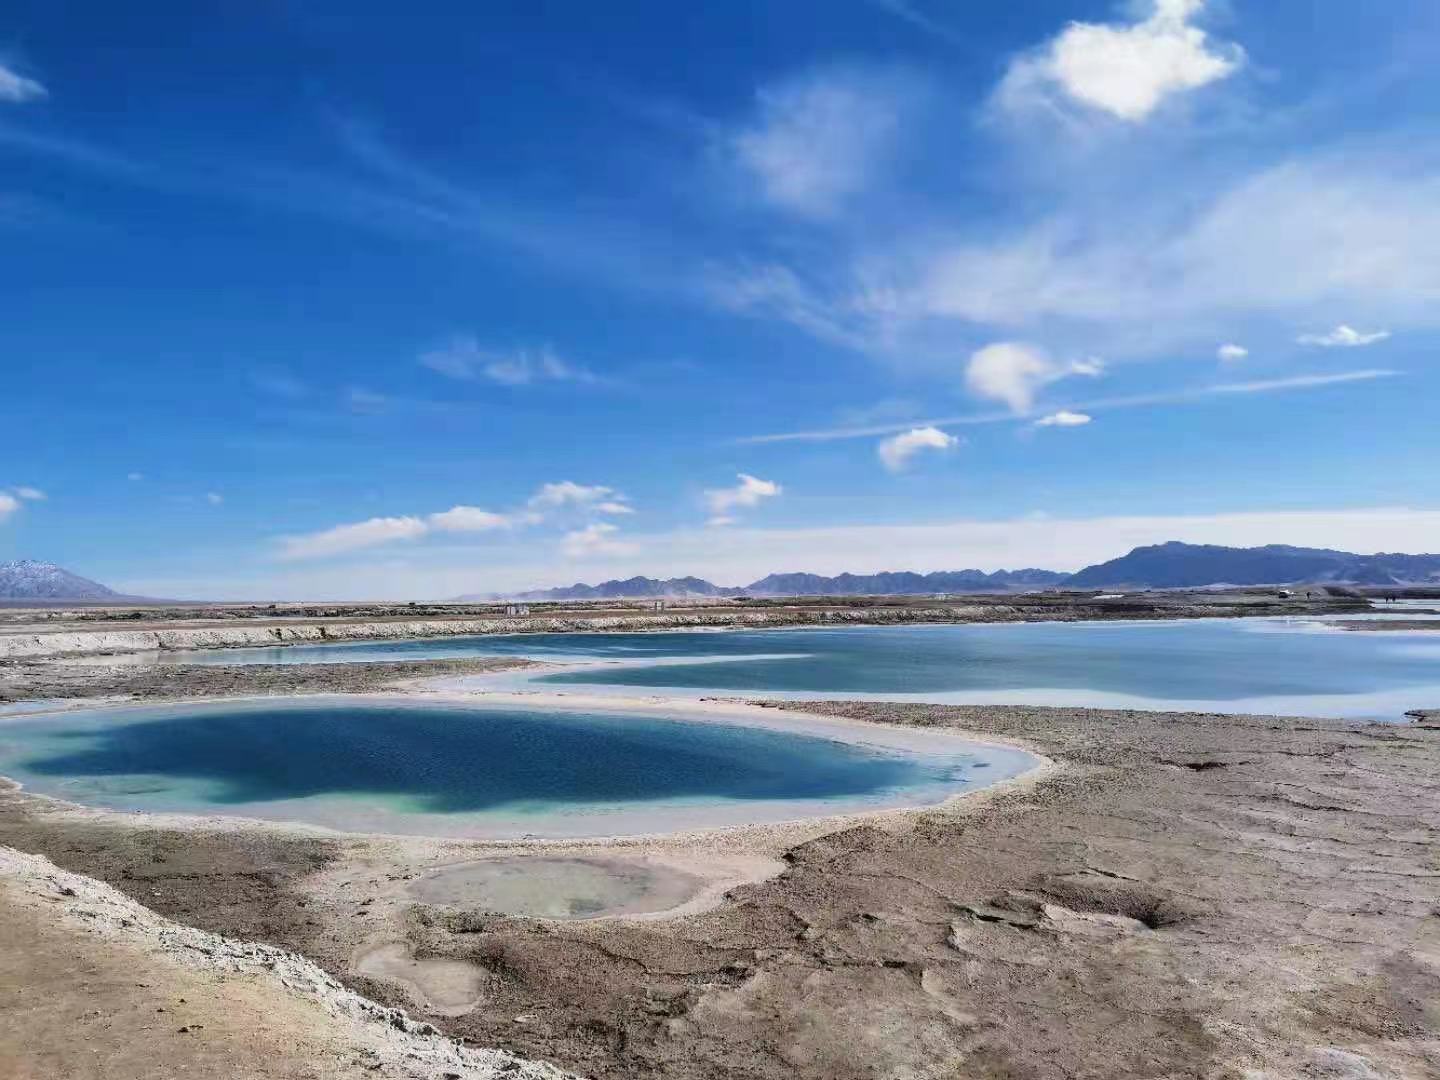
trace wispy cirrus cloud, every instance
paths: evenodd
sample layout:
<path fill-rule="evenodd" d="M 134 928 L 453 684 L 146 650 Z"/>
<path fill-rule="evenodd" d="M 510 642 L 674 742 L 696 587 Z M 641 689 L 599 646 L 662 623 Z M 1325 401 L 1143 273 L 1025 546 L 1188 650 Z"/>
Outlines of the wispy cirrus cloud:
<path fill-rule="evenodd" d="M 543 345 L 535 347 L 498 350 L 483 348 L 475 338 L 467 336 L 454 338 L 447 346 L 423 354 L 419 360 L 422 365 L 438 373 L 454 379 L 468 381 L 487 381 L 507 386 L 518 387 L 544 382 L 565 382 L 592 383 L 599 380 L 594 374 L 561 358 L 551 346 Z"/>
<path fill-rule="evenodd" d="M 902 129 L 901 121 L 907 100 L 916 93 L 915 87 L 897 73 L 853 67 L 822 69 L 760 90 L 757 95 L 757 117 L 730 137 L 728 148 L 738 166 L 752 178 L 765 200 L 782 209 L 808 217 L 827 217 L 836 213 L 849 199 L 865 190 L 884 169 Z"/>
<path fill-rule="evenodd" d="M 423 536 L 430 530 L 424 519 L 412 516 L 398 517 L 377 517 L 358 522 L 340 525 L 308 534 L 282 537 L 280 541 L 279 557 L 285 560 L 311 559 L 337 555 L 403 540 L 413 540 Z"/>
<path fill-rule="evenodd" d="M 37 80 L 21 75 L 8 65 L 0 64 L 0 102 L 21 103 L 42 99 L 48 96 L 48 90 Z"/>
<path fill-rule="evenodd" d="M 1168 392 L 1139 394 L 1087 400 L 1068 406 L 1073 411 L 1099 411 L 1195 403 L 1225 395 L 1264 394 L 1372 381 L 1399 376 L 1401 371 L 1389 369 L 1363 369 L 1345 372 L 1296 375 L 1264 380 L 1213 384 Z M 963 414 L 903 423 L 867 425 L 853 425 L 738 437 L 734 442 L 745 445 L 791 442 L 820 442 L 871 437 L 905 431 L 917 425 L 939 427 L 1010 423 L 1027 419 L 1027 415 L 1007 411 Z"/>

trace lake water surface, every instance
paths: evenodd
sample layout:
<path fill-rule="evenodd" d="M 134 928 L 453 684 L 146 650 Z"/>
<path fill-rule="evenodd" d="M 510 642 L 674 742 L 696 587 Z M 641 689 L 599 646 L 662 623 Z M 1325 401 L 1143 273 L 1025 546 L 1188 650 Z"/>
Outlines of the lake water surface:
<path fill-rule="evenodd" d="M 1031 623 L 702 632 L 524 634 L 163 654 L 173 662 L 232 663 L 291 663 L 386 660 L 507 654 L 586 665 L 580 669 L 549 675 L 489 676 L 456 681 L 464 687 L 588 688 L 594 692 L 661 691 L 687 696 L 727 692 L 798 698 L 835 696 L 956 703 L 1061 705 L 1269 713 L 1400 720 L 1408 709 L 1440 706 L 1440 632 L 1349 632 L 1315 619 L 1225 619 L 1158 622 Z"/>
<path fill-rule="evenodd" d="M 1035 763 L 1031 755 L 950 737 L 870 730 L 818 720 L 755 717 L 699 719 L 622 711 L 549 709 L 328 697 L 86 710 L 0 719 L 0 771 L 37 792 L 107 809 L 223 814 L 298 821 L 350 830 L 495 837 L 605 835 L 779 820 L 942 801 L 951 795 L 1026 771 Z"/>

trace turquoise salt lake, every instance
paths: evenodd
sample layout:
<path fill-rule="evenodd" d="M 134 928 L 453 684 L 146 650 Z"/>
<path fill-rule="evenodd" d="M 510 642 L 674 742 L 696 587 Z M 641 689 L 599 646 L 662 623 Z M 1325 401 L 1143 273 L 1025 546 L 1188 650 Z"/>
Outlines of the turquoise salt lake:
<path fill-rule="evenodd" d="M 869 627 L 756 631 L 509 635 L 160 654 L 152 659 L 176 663 L 302 663 L 517 654 L 569 666 L 430 681 L 434 695 L 300 698 L 37 712 L 0 707 L 0 771 L 37 792 L 110 809 L 268 818 L 356 831 L 504 838 L 623 835 L 785 820 L 934 803 L 1031 769 L 1033 756 L 943 733 L 854 724 L 763 710 L 699 716 L 692 700 L 715 695 L 1175 709 L 1403 720 L 1405 710 L 1440 706 L 1440 636 L 1427 631 L 1349 632 L 1313 619 Z M 532 698 L 443 697 L 446 691 L 549 692 Z M 664 701 L 647 709 L 633 702 L 637 697 Z"/>
<path fill-rule="evenodd" d="M 1229 619 L 1155 622 L 1035 623 L 704 632 L 529 634 L 163 653 L 156 658 L 175 663 L 296 663 L 392 660 L 509 654 L 584 665 L 562 673 L 465 679 L 456 684 L 472 689 L 495 687 L 625 693 L 662 691 L 691 697 L 709 693 L 742 693 L 791 698 L 842 697 L 987 704 L 1026 704 L 1266 713 L 1399 720 L 1408 709 L 1440 706 L 1440 632 L 1344 632 L 1321 620 Z"/>
<path fill-rule="evenodd" d="M 930 734 L 868 728 L 813 718 L 669 715 L 618 710 L 508 707 L 375 696 L 363 698 L 327 696 L 184 705 L 125 707 L 0 716 L 0 770 L 31 791 L 107 809 L 269 818 L 361 831 L 488 837 L 617 835 L 773 821 L 941 802 L 952 795 L 1027 771 L 1037 760 L 1021 751 Z"/>

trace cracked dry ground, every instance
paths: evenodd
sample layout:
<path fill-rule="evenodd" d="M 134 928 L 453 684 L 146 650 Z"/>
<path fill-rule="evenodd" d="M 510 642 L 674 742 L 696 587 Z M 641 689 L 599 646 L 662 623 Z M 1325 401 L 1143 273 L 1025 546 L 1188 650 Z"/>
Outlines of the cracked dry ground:
<path fill-rule="evenodd" d="M 1062 766 L 1036 783 L 903 820 L 843 830 L 794 847 L 779 879 L 736 889 L 717 911 L 664 922 L 551 924 L 414 907 L 406 925 L 418 955 L 467 958 L 485 970 L 486 998 L 470 1015 L 432 1020 L 445 1031 L 600 1077 L 744 1078 L 1162 1078 L 1412 1078 L 1440 1076 L 1440 731 L 1407 726 L 1106 711 L 824 703 L 806 710 L 917 725 L 943 724 L 1024 741 Z M 340 975 L 363 919 L 303 906 L 307 866 L 346 858 L 347 844 L 237 847 L 233 839 L 188 837 L 191 871 L 128 863 L 94 842 L 67 846 L 49 826 L 10 821 L 0 842 L 47 853 L 59 863 L 113 881 L 174 918 L 301 949 Z M 347 977 L 358 990 L 391 1003 L 410 1004 L 393 986 Z M 196 853 L 217 844 L 211 873 L 194 873 Z"/>

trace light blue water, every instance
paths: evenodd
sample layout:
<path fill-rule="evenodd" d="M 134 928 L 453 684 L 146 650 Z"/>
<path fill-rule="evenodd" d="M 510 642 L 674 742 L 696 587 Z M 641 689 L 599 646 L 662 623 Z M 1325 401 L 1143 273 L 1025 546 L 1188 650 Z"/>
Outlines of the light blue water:
<path fill-rule="evenodd" d="M 382 699 L 315 698 L 71 711 L 47 716 L 18 715 L 0 722 L 0 770 L 30 790 L 108 809 L 272 817 L 352 829 L 485 836 L 594 834 L 793 818 L 860 809 L 926 804 L 1025 770 L 1034 762 L 1027 754 L 950 739 L 917 749 L 845 738 L 847 731 L 811 721 L 787 728 L 783 720 L 721 722 L 598 710 L 555 710 Z"/>
<path fill-rule="evenodd" d="M 926 700 L 952 703 L 1041 704 L 1294 714 L 1399 720 L 1408 709 L 1440 706 L 1440 632 L 1346 632 L 1314 621 L 1247 619 L 1164 622 L 1040 623 L 709 632 L 537 634 L 175 653 L 174 662 L 233 663 L 291 663 L 388 660 L 485 655 L 513 655 L 586 664 L 580 669 L 554 675 L 469 679 L 463 685 L 642 688 L 687 694 L 736 692 L 798 697 L 838 696 Z"/>

